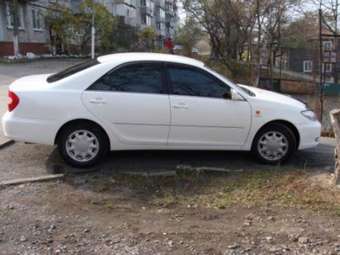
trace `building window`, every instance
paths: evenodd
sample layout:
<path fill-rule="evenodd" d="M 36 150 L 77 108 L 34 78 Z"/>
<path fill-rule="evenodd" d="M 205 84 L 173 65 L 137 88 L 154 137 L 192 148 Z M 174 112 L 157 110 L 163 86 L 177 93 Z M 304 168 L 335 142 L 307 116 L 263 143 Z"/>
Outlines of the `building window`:
<path fill-rule="evenodd" d="M 160 8 L 159 11 L 159 17 L 163 20 L 164 20 L 166 15 L 164 10 Z"/>
<path fill-rule="evenodd" d="M 305 60 L 307 61 L 303 61 L 303 72 L 308 73 L 312 72 L 313 68 L 313 62 L 310 60 Z"/>
<path fill-rule="evenodd" d="M 41 11 L 37 9 L 32 9 L 32 21 L 33 29 L 36 30 L 42 30 L 42 18 Z"/>
<path fill-rule="evenodd" d="M 142 14 L 142 22 L 144 25 L 151 26 L 151 17 L 148 15 L 144 14 L 143 16 Z"/>
<path fill-rule="evenodd" d="M 14 24 L 14 7 L 12 3 L 6 2 L 5 3 L 7 22 L 7 27 L 11 29 L 13 28 Z M 24 29 L 24 21 L 23 23 L 24 14 L 23 7 L 20 5 L 18 5 L 18 11 L 17 20 L 18 28 L 20 29 Z"/>
<path fill-rule="evenodd" d="M 324 41 L 323 43 L 323 47 L 324 51 L 332 51 L 333 49 L 333 42 L 331 41 Z"/>
<path fill-rule="evenodd" d="M 332 66 L 333 67 L 332 63 L 324 63 L 326 64 L 322 64 L 322 69 L 324 73 L 332 73 L 332 68 L 333 70 Z"/>
<path fill-rule="evenodd" d="M 151 8 L 152 6 L 152 4 L 150 0 L 141 0 L 141 5 L 142 7 L 146 7 Z"/>

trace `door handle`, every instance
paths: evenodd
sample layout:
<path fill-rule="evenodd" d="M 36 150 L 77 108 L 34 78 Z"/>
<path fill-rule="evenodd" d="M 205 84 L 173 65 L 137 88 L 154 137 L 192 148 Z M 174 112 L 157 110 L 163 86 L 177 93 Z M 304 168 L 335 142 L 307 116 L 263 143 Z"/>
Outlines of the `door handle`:
<path fill-rule="evenodd" d="M 173 108 L 176 109 L 189 109 L 189 106 L 185 103 L 177 103 L 179 104 L 174 104 Z"/>
<path fill-rule="evenodd" d="M 92 104 L 106 104 L 106 101 L 102 98 L 94 98 L 96 99 L 91 99 L 88 101 Z"/>

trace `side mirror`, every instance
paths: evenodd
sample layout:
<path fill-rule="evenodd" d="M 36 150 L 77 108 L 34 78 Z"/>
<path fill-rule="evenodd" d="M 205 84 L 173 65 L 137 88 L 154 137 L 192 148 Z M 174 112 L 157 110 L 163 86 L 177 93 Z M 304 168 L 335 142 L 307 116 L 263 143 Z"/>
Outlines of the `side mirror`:
<path fill-rule="evenodd" d="M 223 98 L 229 100 L 233 99 L 232 98 L 232 96 L 231 91 L 227 91 L 227 92 L 223 94 Z"/>
<path fill-rule="evenodd" d="M 244 99 L 236 90 L 232 89 L 231 90 L 231 100 L 234 101 L 244 101 Z"/>

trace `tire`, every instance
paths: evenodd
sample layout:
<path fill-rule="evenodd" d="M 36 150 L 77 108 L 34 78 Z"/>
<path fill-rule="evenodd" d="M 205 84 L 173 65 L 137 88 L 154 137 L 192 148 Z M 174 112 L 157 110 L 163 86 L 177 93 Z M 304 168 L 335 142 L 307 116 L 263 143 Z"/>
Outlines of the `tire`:
<path fill-rule="evenodd" d="M 294 153 L 297 149 L 297 140 L 293 132 L 290 128 L 283 124 L 275 123 L 264 127 L 257 133 L 253 142 L 252 148 L 252 152 L 260 162 L 267 164 L 277 164 L 286 162 Z"/>
<path fill-rule="evenodd" d="M 74 125 L 66 126 L 61 132 L 58 138 L 58 146 L 59 152 L 65 162 L 74 167 L 79 168 L 87 168 L 93 166 L 102 160 L 107 154 L 109 150 L 109 142 L 106 134 L 101 128 L 96 125 L 91 123 L 84 122 L 82 123 L 75 123 Z"/>

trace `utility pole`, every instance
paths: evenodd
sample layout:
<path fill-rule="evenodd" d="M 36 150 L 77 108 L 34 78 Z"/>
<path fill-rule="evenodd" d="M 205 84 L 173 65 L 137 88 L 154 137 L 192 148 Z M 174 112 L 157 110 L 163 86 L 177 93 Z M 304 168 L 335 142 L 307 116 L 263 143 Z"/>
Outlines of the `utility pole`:
<path fill-rule="evenodd" d="M 323 96 L 324 76 L 324 72 L 325 68 L 323 68 L 323 49 L 322 24 L 322 2 L 320 2 L 319 17 L 319 52 L 319 71 L 320 75 L 319 86 L 316 91 L 317 96 L 319 97 L 320 109 L 320 121 L 322 124 L 323 114 Z"/>
<path fill-rule="evenodd" d="M 336 0 L 335 7 L 335 32 L 334 49 L 335 54 L 337 54 L 338 40 L 338 14 L 339 2 L 340 1 Z M 338 79 L 337 68 L 336 61 L 333 65 L 332 63 L 333 70 L 332 68 L 333 75 L 335 79 L 334 82 L 337 83 L 338 83 Z M 337 60 L 337 55 L 336 58 Z"/>
<path fill-rule="evenodd" d="M 257 88 L 260 84 L 261 69 L 261 45 L 262 27 L 260 15 L 260 0 L 257 0 L 256 3 L 256 15 L 258 28 L 257 35 L 257 54 L 256 73 L 256 86 Z"/>
<path fill-rule="evenodd" d="M 321 123 L 323 118 L 324 100 L 324 92 L 326 73 L 325 75 L 326 69 L 326 63 L 332 66 L 332 73 L 336 84 L 338 81 L 338 77 L 336 64 L 337 60 L 337 55 L 336 57 L 337 51 L 339 34 L 338 36 L 338 17 L 339 1 L 335 0 L 335 2 L 332 2 L 331 10 L 334 15 L 334 25 L 332 28 L 324 18 L 322 10 L 323 2 L 324 1 L 320 0 L 319 15 L 319 28 L 320 54 L 320 81 L 319 83 L 320 85 L 317 91 L 319 97 L 320 107 L 320 117 Z M 327 63 L 325 60 L 323 45 L 323 38 L 332 39 L 333 47 L 328 53 L 326 57 Z M 323 33 L 323 25 L 326 25 L 331 34 L 327 33 Z M 336 53 L 334 58 L 333 53 Z"/>
<path fill-rule="evenodd" d="M 95 57 L 95 14 L 94 3 L 92 3 L 92 14 L 91 31 L 91 58 L 94 59 Z"/>
<path fill-rule="evenodd" d="M 18 0 L 13 0 L 13 4 L 12 9 L 8 10 L 12 13 L 9 14 L 13 16 L 13 42 L 14 56 L 17 57 L 20 55 L 19 44 L 19 38 L 18 40 L 19 34 L 19 21 L 18 4 Z"/>

